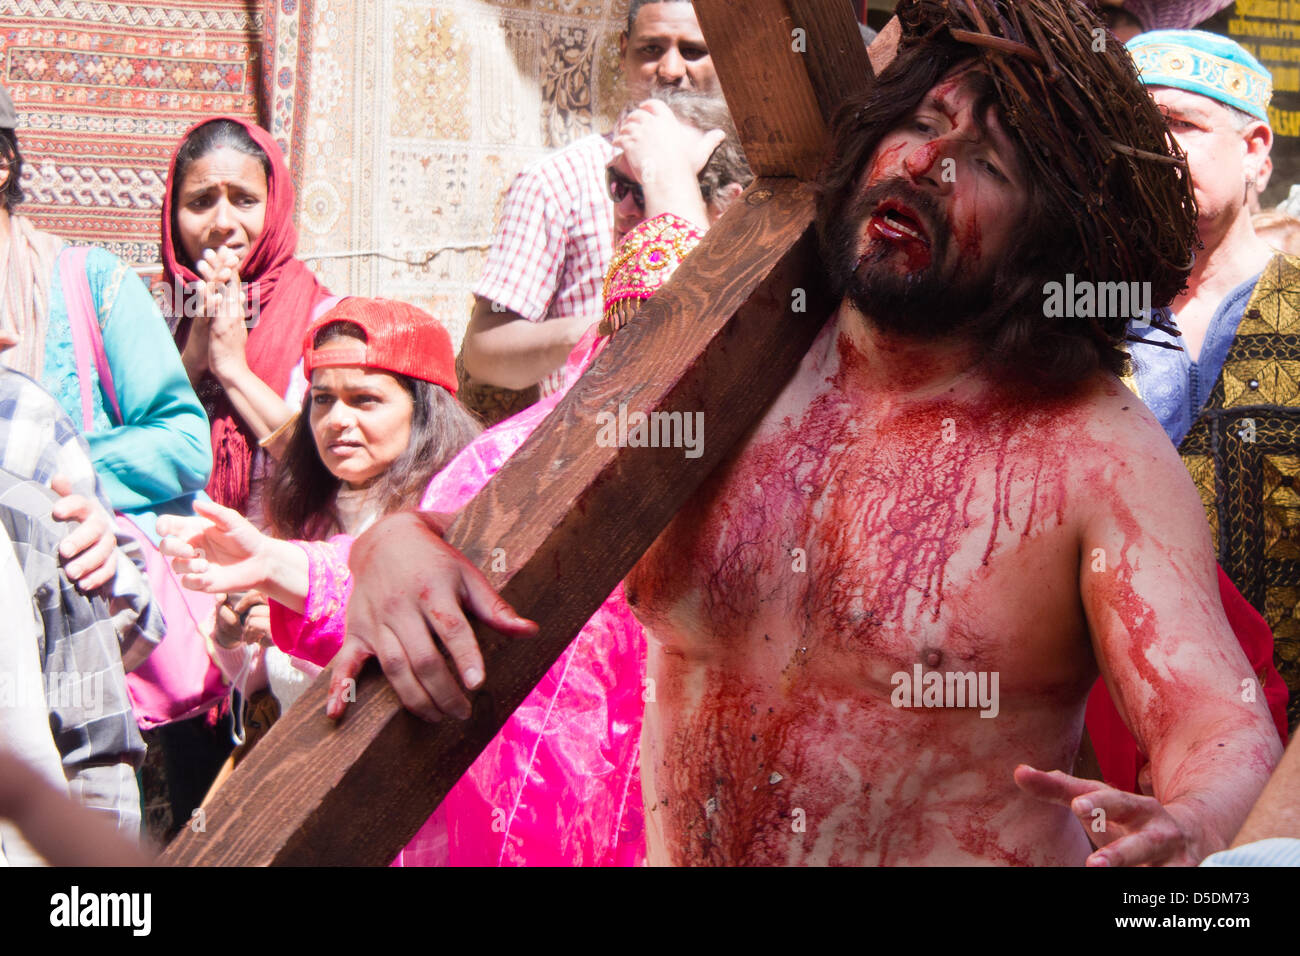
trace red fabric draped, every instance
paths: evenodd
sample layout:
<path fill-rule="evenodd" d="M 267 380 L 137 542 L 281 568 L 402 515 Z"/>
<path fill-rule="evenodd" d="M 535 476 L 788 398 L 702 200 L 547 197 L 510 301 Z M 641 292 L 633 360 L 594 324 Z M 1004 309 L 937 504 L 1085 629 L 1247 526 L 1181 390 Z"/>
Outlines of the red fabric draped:
<path fill-rule="evenodd" d="M 280 395 L 286 391 L 291 373 L 301 356 L 302 340 L 316 305 L 330 295 L 304 264 L 295 258 L 297 235 L 293 222 L 295 196 L 290 174 L 279 147 L 264 129 L 235 117 L 212 117 L 197 124 L 186 133 L 171 158 L 162 212 L 162 253 L 164 276 L 170 290 L 201 280 L 192 265 L 179 260 L 172 225 L 172 201 L 176 162 L 181 146 L 201 126 L 223 118 L 244 127 L 269 158 L 268 195 L 263 229 L 240 268 L 240 279 L 249 289 L 249 300 L 259 304 L 259 320 L 249 333 L 245 351 L 250 369 Z M 248 499 L 252 449 L 257 442 L 209 373 L 199 389 L 211 420 L 214 463 L 207 493 L 221 504 L 243 511 Z M 178 347 L 184 348 L 192 320 L 182 316 L 175 329 Z M 178 304 L 183 297 L 170 297 Z"/>

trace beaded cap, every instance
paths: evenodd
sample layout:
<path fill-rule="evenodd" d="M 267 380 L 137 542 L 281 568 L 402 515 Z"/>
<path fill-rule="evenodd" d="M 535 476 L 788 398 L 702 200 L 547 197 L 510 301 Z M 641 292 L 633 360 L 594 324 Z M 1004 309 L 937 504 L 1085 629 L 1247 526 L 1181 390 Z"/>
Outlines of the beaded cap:
<path fill-rule="evenodd" d="M 1202 95 L 1236 108 L 1267 122 L 1267 109 L 1272 93 L 1272 74 L 1260 62 L 1239 44 L 1229 38 L 1198 30 L 1163 30 L 1139 34 L 1127 44 L 1144 84 L 1177 88 Z"/>

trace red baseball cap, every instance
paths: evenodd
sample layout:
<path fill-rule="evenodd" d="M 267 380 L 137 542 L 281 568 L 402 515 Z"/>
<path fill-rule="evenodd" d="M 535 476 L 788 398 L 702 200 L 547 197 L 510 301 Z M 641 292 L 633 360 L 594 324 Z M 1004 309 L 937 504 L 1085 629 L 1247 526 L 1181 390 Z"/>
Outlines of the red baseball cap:
<path fill-rule="evenodd" d="M 410 304 L 394 300 L 347 297 L 309 325 L 303 345 L 304 374 L 310 380 L 313 370 L 327 367 L 356 366 L 377 369 L 429 382 L 443 387 L 453 394 L 457 391 L 454 354 L 449 334 L 433 316 Z M 347 322 L 358 326 L 366 336 L 365 342 L 346 336 L 329 339 L 322 348 L 314 348 L 313 342 L 321 329 L 334 322 Z"/>

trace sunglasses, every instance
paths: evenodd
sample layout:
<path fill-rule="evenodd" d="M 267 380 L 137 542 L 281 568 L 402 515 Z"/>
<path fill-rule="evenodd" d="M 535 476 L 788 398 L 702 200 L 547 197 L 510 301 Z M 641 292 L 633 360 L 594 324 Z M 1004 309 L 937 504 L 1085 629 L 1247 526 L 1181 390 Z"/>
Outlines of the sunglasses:
<path fill-rule="evenodd" d="M 611 198 L 616 203 L 620 203 L 630 192 L 637 207 L 644 210 L 645 206 L 645 200 L 643 188 L 640 184 L 610 167 L 606 167 L 606 180 L 608 192 Z"/>
<path fill-rule="evenodd" d="M 606 180 L 609 196 L 615 203 L 619 203 L 630 193 L 636 206 L 644 212 L 645 206 L 645 198 L 643 188 L 640 184 L 610 167 L 606 167 Z M 708 203 L 711 193 L 711 187 L 701 184 L 700 188 L 703 200 Z"/>

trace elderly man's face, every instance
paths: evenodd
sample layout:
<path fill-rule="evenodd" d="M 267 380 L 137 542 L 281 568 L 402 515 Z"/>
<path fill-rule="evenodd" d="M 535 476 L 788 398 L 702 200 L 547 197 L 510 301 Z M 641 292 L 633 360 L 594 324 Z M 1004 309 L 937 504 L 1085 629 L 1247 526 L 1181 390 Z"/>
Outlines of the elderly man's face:
<path fill-rule="evenodd" d="M 647 4 L 638 11 L 631 34 L 620 36 L 620 49 L 630 102 L 635 103 L 647 98 L 655 87 L 673 87 L 708 93 L 718 93 L 717 77 L 692 4 L 666 0 Z"/>
<path fill-rule="evenodd" d="M 847 282 L 847 291 L 861 309 L 886 324 L 921 332 L 943 331 L 958 323 L 962 315 L 986 307 L 991 277 L 1011 247 L 1027 208 L 1023 172 L 1014 146 L 993 114 L 977 123 L 975 73 L 968 69 L 950 74 L 925 96 L 917 108 L 879 143 L 861 179 L 854 203 L 834 230 L 845 247 L 834 253 L 833 267 Z"/>
<path fill-rule="evenodd" d="M 1247 183 L 1260 174 L 1262 165 L 1267 158 L 1272 138 L 1266 124 L 1257 121 L 1240 130 L 1236 117 L 1222 104 L 1206 96 L 1170 87 L 1151 87 L 1151 94 L 1159 109 L 1165 116 L 1174 137 L 1187 154 L 1195 197 L 1202 226 L 1219 221 L 1230 221 L 1238 215 L 1247 201 Z"/>

